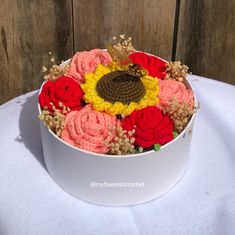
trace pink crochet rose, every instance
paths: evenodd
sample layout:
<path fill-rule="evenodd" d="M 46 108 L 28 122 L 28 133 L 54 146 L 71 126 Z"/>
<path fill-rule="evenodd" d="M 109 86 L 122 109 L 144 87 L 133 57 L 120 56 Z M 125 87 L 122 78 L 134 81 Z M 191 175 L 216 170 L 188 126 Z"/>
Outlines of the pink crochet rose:
<path fill-rule="evenodd" d="M 82 149 L 98 153 L 106 153 L 110 150 L 105 144 L 105 142 L 110 143 L 113 137 L 109 133 L 109 128 L 112 128 L 120 124 L 120 123 L 115 116 L 112 116 L 105 113 L 92 110 L 91 105 L 87 105 L 78 111 L 72 111 L 66 115 L 65 126 L 64 130 L 62 131 L 61 138 L 68 143 Z"/>
<path fill-rule="evenodd" d="M 84 76 L 85 74 L 94 72 L 98 65 L 101 64 L 105 66 L 107 66 L 111 61 L 112 63 L 112 59 L 108 52 L 98 49 L 94 49 L 90 51 L 79 52 L 74 55 L 71 61 L 69 69 L 68 75 L 73 77 L 75 79 L 80 83 L 84 83 Z"/>
<path fill-rule="evenodd" d="M 185 85 L 181 82 L 173 80 L 160 80 L 159 78 L 158 83 L 160 87 L 160 90 L 158 95 L 160 99 L 160 106 L 168 105 L 171 100 L 175 99 L 180 103 L 184 102 L 190 105 L 191 106 L 193 106 L 193 93 L 191 89 L 187 89 Z"/>

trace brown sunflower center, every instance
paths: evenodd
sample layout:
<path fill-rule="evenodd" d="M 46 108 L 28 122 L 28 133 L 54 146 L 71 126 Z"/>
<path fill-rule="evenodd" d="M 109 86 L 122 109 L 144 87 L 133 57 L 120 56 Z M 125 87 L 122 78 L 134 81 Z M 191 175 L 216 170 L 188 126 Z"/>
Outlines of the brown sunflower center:
<path fill-rule="evenodd" d="M 111 103 L 120 102 L 124 104 L 128 104 L 131 102 L 137 102 L 142 98 L 143 98 L 146 92 L 145 88 L 139 76 L 133 74 L 127 71 L 124 71 L 119 70 L 112 72 L 105 75 L 99 80 L 96 86 L 96 90 L 99 96 L 105 100 Z"/>

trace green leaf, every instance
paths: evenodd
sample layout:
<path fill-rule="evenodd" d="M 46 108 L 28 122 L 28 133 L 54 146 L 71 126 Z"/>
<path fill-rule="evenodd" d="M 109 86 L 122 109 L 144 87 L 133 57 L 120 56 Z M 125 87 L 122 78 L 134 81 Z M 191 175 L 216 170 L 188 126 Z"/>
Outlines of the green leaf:
<path fill-rule="evenodd" d="M 178 135 L 178 133 L 174 131 L 173 134 L 173 135 L 175 139 Z"/>
<path fill-rule="evenodd" d="M 161 145 L 159 144 L 154 144 L 154 149 L 155 151 L 159 151 L 161 147 Z"/>

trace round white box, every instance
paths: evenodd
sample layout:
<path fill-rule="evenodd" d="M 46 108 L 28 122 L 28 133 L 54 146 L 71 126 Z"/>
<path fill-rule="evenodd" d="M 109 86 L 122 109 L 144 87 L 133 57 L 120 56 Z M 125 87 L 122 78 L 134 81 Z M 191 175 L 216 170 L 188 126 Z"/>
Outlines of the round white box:
<path fill-rule="evenodd" d="M 160 151 L 149 151 L 141 153 L 129 155 L 112 155 L 98 154 L 77 148 L 65 142 L 57 136 L 40 121 L 41 134 L 44 158 L 47 169 L 54 181 L 66 191 L 78 198 L 96 204 L 108 206 L 126 206 L 146 202 L 151 200 L 166 192 L 177 183 L 183 174 L 187 164 L 195 114 L 194 113 L 189 123 L 182 133 L 169 143 L 161 147 Z M 191 84 L 187 80 L 187 86 L 192 88 Z M 39 114 L 41 112 L 40 105 L 38 105 Z M 196 98 L 194 93 L 195 107 L 196 105 Z M 64 64 L 70 63 L 68 59 Z"/>

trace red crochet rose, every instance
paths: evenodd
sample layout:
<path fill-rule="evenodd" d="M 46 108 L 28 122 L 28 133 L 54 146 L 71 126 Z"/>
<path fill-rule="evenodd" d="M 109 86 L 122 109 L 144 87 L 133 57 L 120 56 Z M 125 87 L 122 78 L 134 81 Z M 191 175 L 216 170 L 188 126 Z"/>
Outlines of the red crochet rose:
<path fill-rule="evenodd" d="M 160 109 L 154 106 L 150 106 L 140 110 L 138 110 L 133 112 L 123 120 L 122 125 L 123 129 L 129 131 L 135 129 L 135 144 L 136 144 L 144 148 L 152 147 L 154 144 L 158 144 L 162 145 L 165 144 L 173 139 L 173 123 L 167 114 L 164 115 Z"/>
<path fill-rule="evenodd" d="M 83 94 L 82 90 L 80 87 L 79 83 L 72 79 L 72 78 L 64 76 L 59 77 L 56 81 L 48 81 L 44 84 L 41 92 L 39 96 L 39 102 L 42 109 L 46 106 L 47 106 L 49 111 L 52 111 L 52 105 L 49 103 L 51 102 L 54 104 L 57 109 L 59 109 L 59 102 L 62 102 L 65 106 L 70 108 L 72 110 L 78 110 L 82 107 L 83 99 L 82 101 Z"/>
<path fill-rule="evenodd" d="M 128 57 L 131 59 L 132 63 L 140 65 L 140 66 L 148 71 L 148 75 L 159 78 L 160 79 L 164 79 L 166 76 L 166 62 L 159 58 L 154 56 L 149 55 L 143 52 L 134 52 Z"/>

